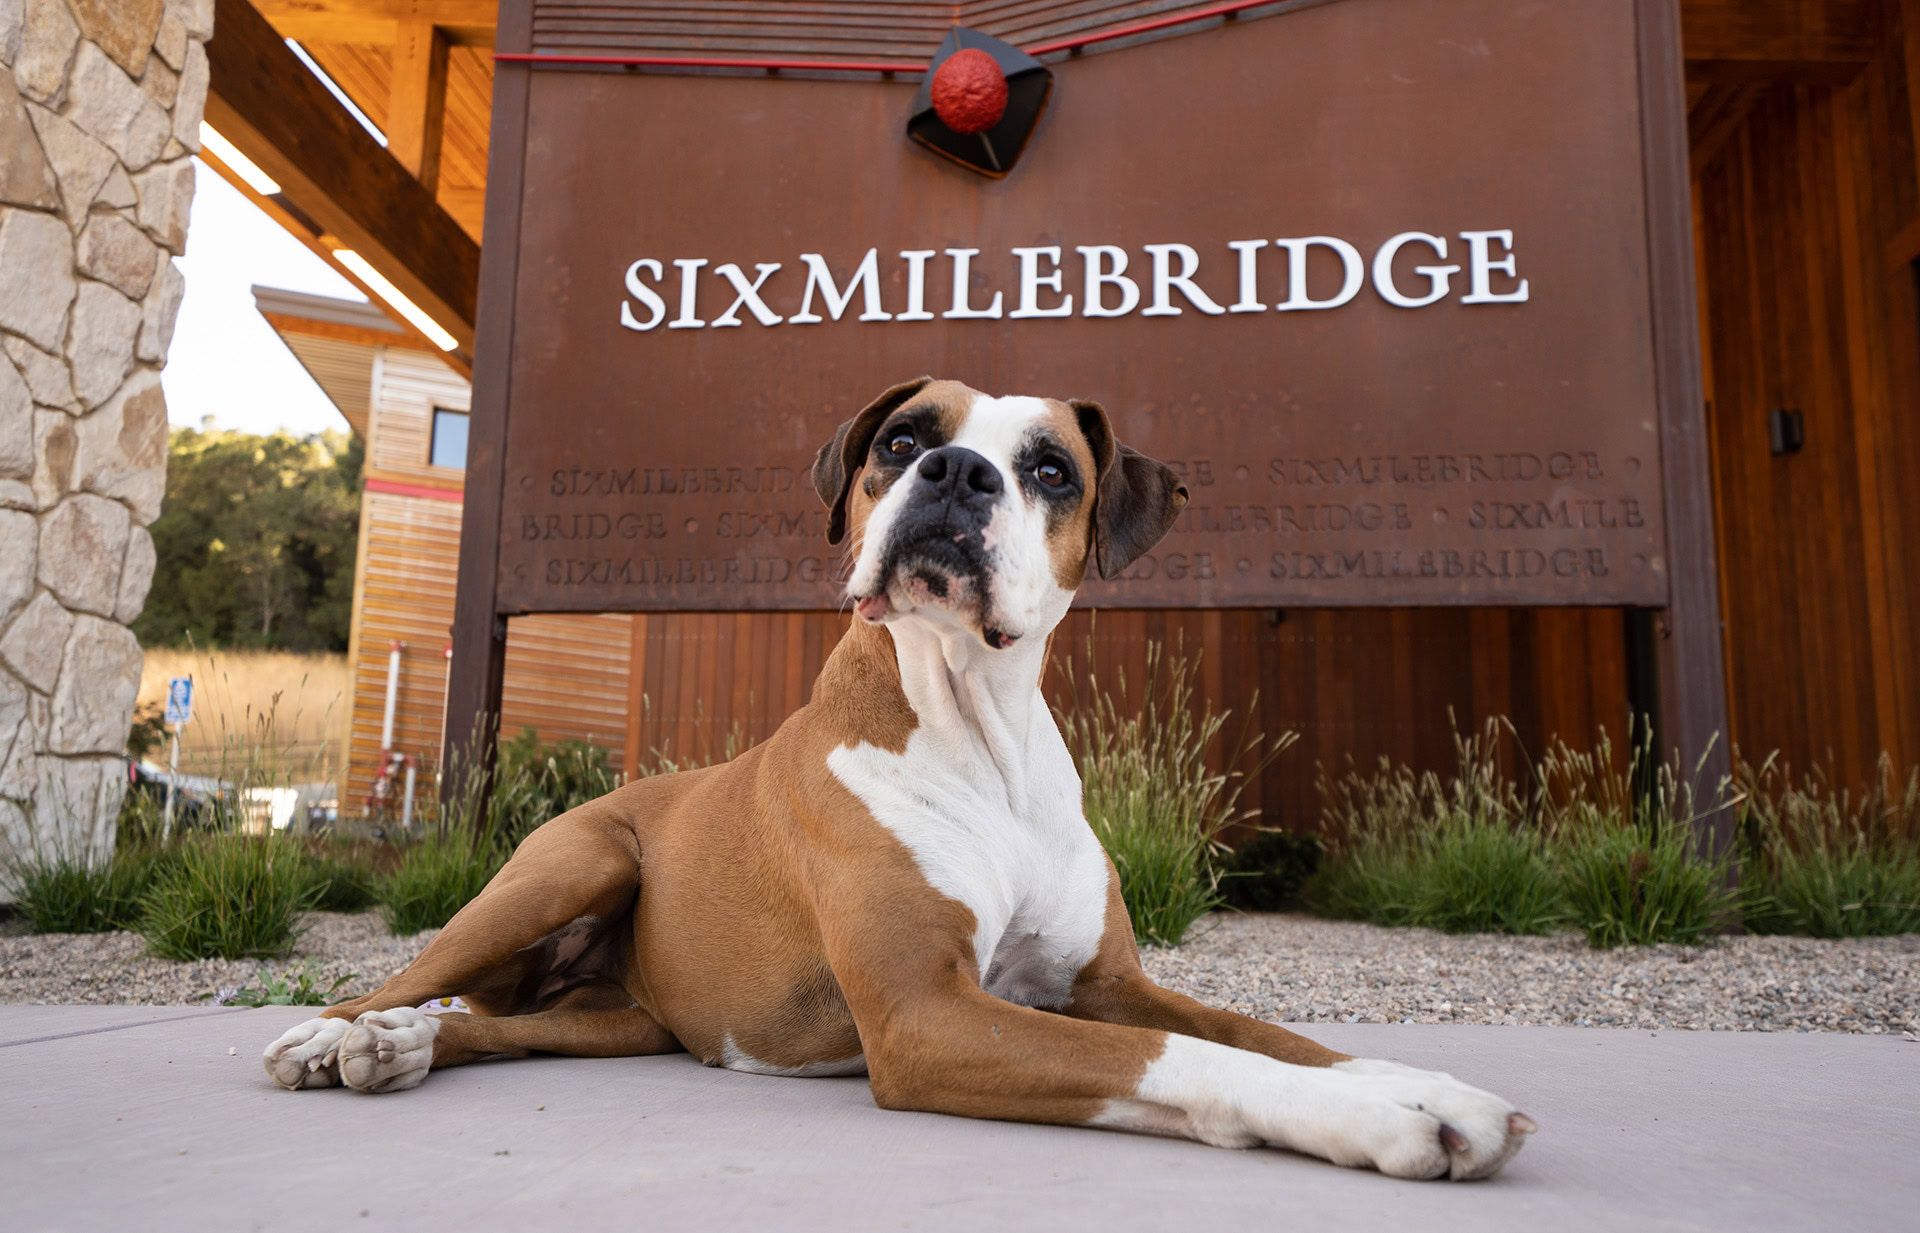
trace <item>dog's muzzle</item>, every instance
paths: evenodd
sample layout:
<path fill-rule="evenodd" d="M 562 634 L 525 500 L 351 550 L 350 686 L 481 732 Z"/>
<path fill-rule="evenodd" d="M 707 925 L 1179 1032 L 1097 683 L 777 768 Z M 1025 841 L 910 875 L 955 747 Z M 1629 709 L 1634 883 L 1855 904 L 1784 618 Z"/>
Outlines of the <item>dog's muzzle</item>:
<path fill-rule="evenodd" d="M 985 534 L 1006 484 L 998 469 L 978 452 L 960 446 L 946 446 L 925 453 L 904 480 L 912 485 L 890 528 L 882 560 L 881 577 L 904 588 L 916 603 L 977 612 L 985 619 L 991 569 Z M 994 629 L 984 635 L 991 646 L 1010 645 L 1013 639 Z"/>

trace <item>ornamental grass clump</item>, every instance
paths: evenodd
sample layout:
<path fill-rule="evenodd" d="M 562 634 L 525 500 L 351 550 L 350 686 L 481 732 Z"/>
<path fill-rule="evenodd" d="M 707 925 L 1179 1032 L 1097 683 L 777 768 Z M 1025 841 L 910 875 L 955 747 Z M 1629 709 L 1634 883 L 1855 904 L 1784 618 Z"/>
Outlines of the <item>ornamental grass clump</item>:
<path fill-rule="evenodd" d="M 396 869 L 380 882 L 379 891 L 382 915 L 391 933 L 406 936 L 426 929 L 443 927 L 457 912 L 482 891 L 506 860 L 490 843 L 476 843 L 470 834 L 452 833 L 430 837 L 409 846 Z"/>
<path fill-rule="evenodd" d="M 349 913 L 363 911 L 378 901 L 377 879 L 370 865 L 349 852 L 309 851 L 306 863 L 306 876 L 316 890 L 313 906 L 315 910 Z"/>
<path fill-rule="evenodd" d="M 1500 770 L 1497 754 L 1500 728 L 1491 722 L 1480 735 L 1456 738 L 1457 772 L 1451 777 L 1418 773 L 1383 759 L 1373 774 L 1351 771 L 1337 781 L 1322 777 L 1328 852 L 1307 892 L 1314 910 L 1322 915 L 1392 926 L 1416 926 L 1452 932 L 1545 933 L 1565 919 L 1552 853 L 1543 833 L 1531 823 L 1526 797 Z"/>
<path fill-rule="evenodd" d="M 1568 918 L 1596 949 L 1667 942 L 1696 944 L 1732 920 L 1737 897 L 1731 889 L 1730 859 L 1705 852 L 1700 838 L 1693 785 L 1677 761 L 1655 762 L 1649 738 L 1635 743 L 1622 766 L 1604 732 L 1593 750 L 1579 753 L 1557 739 L 1537 767 L 1541 824 L 1555 837 Z M 1717 785 L 1708 809 L 1729 808 L 1724 785 Z"/>
<path fill-rule="evenodd" d="M 1195 701 L 1199 656 L 1187 657 L 1179 643 L 1170 655 L 1159 641 L 1146 644 L 1144 673 L 1136 699 L 1124 672 L 1114 672 L 1110 685 L 1100 675 L 1092 636 L 1088 637 L 1083 675 L 1070 660 L 1061 665 L 1071 702 L 1054 711 L 1082 782 L 1084 814 L 1118 871 L 1123 897 L 1139 944 L 1177 945 L 1193 922 L 1222 903 L 1219 884 L 1226 849 L 1220 839 L 1229 826 L 1247 816 L 1238 803 L 1248 778 L 1266 767 L 1296 738 L 1290 733 L 1271 741 L 1245 723 L 1232 735 L 1227 730 L 1231 714 Z"/>
<path fill-rule="evenodd" d="M 169 863 L 144 896 L 139 929 L 155 954 L 170 959 L 239 958 L 280 958 L 288 954 L 303 931 L 301 915 L 313 906 L 322 890 L 312 881 L 304 849 L 295 841 L 279 835 L 249 835 L 227 832 L 187 838 L 178 844 Z"/>
<path fill-rule="evenodd" d="M 79 857 L 55 856 L 22 862 L 12 874 L 15 905 L 32 930 L 39 933 L 96 933 L 136 928 L 141 914 L 143 898 L 162 860 L 159 851 L 144 849 L 125 849 L 118 853 L 110 863 L 93 863 Z"/>
<path fill-rule="evenodd" d="M 1329 852 L 1307 893 L 1318 914 L 1391 926 L 1421 926 L 1453 932 L 1542 933 L 1569 926 L 1582 930 L 1592 946 L 1700 941 L 1732 918 L 1729 862 L 1703 851 L 1696 833 L 1695 789 L 1676 763 L 1656 765 L 1644 740 L 1622 759 L 1602 732 L 1594 749 L 1580 753 L 1557 739 L 1544 757 L 1525 766 L 1526 784 L 1501 770 L 1499 747 L 1514 736 L 1511 726 L 1495 719 L 1473 737 L 1456 737 L 1457 771 L 1449 778 L 1383 762 L 1373 774 L 1351 772 L 1336 782 L 1323 779 Z M 1727 808 L 1725 785 L 1716 785 L 1708 809 Z"/>
<path fill-rule="evenodd" d="M 116 833 L 117 849 L 109 854 L 89 843 L 38 843 L 0 872 L 0 877 L 13 894 L 16 909 L 36 933 L 91 933 L 135 929 L 138 924 L 145 894 L 170 857 L 158 840 L 157 813 L 150 797 L 130 791 L 123 801 Z"/>
<path fill-rule="evenodd" d="M 535 729 L 526 726 L 516 738 L 499 743 L 492 795 L 485 830 L 488 841 L 506 857 L 536 828 L 555 817 L 616 789 L 625 779 L 611 768 L 609 750 L 584 740 L 568 739 L 543 746 Z"/>
<path fill-rule="evenodd" d="M 1771 756 L 1757 768 L 1741 763 L 1736 773 L 1744 795 L 1741 823 L 1743 916 L 1748 931 L 1830 938 L 1881 936 L 1920 932 L 1920 767 L 1900 781 L 1888 756 L 1882 755 L 1872 787 L 1858 795 L 1831 786 L 1824 775 L 1813 773 L 1796 783 L 1786 766 Z"/>

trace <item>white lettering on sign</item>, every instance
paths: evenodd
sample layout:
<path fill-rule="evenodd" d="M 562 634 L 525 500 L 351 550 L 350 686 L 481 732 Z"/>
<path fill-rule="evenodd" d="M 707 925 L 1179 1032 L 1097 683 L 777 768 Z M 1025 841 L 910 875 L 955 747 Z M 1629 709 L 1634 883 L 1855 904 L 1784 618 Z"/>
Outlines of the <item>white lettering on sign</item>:
<path fill-rule="evenodd" d="M 1418 308 L 1435 302 L 1448 294 L 1450 276 L 1461 268 L 1457 265 L 1415 267 L 1415 272 L 1430 279 L 1427 295 L 1420 297 L 1410 297 L 1401 292 L 1393 281 L 1392 264 L 1399 251 L 1408 243 L 1419 242 L 1431 246 L 1439 259 L 1444 260 L 1447 254 L 1447 241 L 1439 236 L 1418 232 L 1405 232 L 1390 238 L 1376 253 L 1373 265 L 1373 277 L 1376 289 L 1384 300 L 1399 307 Z M 1524 283 L 1520 298 L 1525 298 Z"/>
<path fill-rule="evenodd" d="M 756 262 L 751 281 L 737 262 L 710 266 L 708 258 L 639 259 L 626 266 L 619 324 L 633 331 L 741 326 L 743 310 L 763 327 L 841 321 L 859 295 L 859 322 L 1061 318 L 1076 316 L 1095 318 L 1181 316 L 1191 309 L 1205 315 L 1334 310 L 1353 302 L 1369 284 L 1384 303 L 1407 309 L 1425 308 L 1451 297 L 1461 264 L 1416 264 L 1406 285 L 1396 281 L 1394 266 L 1405 248 L 1428 249 L 1439 263 L 1448 261 L 1448 237 L 1421 231 L 1405 231 L 1379 245 L 1369 262 L 1355 244 L 1335 236 L 1232 240 L 1224 246 L 1232 252 L 1234 301 L 1225 307 L 1201 286 L 1202 254 L 1187 243 L 1158 243 L 1141 245 L 1149 272 L 1137 278 L 1128 273 L 1133 255 L 1116 244 L 1075 245 L 1071 250 L 1081 263 L 1078 297 L 1071 291 L 1062 244 L 1014 247 L 1016 308 L 1005 312 L 1005 294 L 976 263 L 980 248 L 901 250 L 905 290 L 903 311 L 889 313 L 883 303 L 880 252 L 870 247 L 841 279 L 822 253 L 803 253 L 783 284 L 781 262 Z M 1519 275 L 1511 229 L 1458 232 L 1465 247 L 1466 292 L 1457 298 L 1462 305 L 1526 303 L 1529 281 Z M 951 305 L 938 315 L 927 307 L 928 265 L 944 254 L 950 266 Z M 725 311 L 708 322 L 699 315 L 702 279 L 718 279 L 733 296 Z M 1281 268 L 1284 297 L 1270 303 L 1261 292 L 1262 258 Z M 678 313 L 670 319 L 661 288 L 669 264 L 678 271 Z M 769 300 L 790 304 L 797 288 L 798 308 L 783 318 Z M 1337 286 L 1329 274 L 1331 261 L 1341 269 Z M 1270 247 L 1284 253 L 1284 261 L 1266 253 Z"/>

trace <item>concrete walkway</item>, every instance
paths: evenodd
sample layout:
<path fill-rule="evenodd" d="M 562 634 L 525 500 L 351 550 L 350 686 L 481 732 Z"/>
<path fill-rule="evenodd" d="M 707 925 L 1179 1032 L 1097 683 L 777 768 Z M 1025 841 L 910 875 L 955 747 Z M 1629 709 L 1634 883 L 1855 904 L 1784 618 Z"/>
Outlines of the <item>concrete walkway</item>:
<path fill-rule="evenodd" d="M 884 1112 L 872 1105 L 864 1079 L 770 1079 L 706 1069 L 686 1058 L 500 1061 L 435 1074 L 417 1091 L 372 1097 L 340 1089 L 292 1094 L 273 1087 L 259 1064 L 261 1047 L 308 1010 L 0 1006 L 0 1224 L 11 1230 L 441 1229 L 666 1231 L 1079 1230 L 1203 1233 L 1229 1229 L 1350 1230 L 1800 1230 L 1913 1228 L 1920 1205 L 1920 1045 L 1888 1037 L 1658 1033 L 1557 1028 L 1319 1025 L 1310 1034 L 1339 1049 L 1445 1070 L 1509 1096 L 1543 1128 L 1499 1180 L 1469 1185 L 1397 1182 L 1271 1151 L 1235 1152 L 1121 1134 Z"/>

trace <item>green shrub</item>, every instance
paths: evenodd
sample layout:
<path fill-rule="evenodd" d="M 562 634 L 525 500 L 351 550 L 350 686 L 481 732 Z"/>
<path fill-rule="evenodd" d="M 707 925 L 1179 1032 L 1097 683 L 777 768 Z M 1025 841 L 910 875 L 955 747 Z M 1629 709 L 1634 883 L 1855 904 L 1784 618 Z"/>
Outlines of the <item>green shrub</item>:
<path fill-rule="evenodd" d="M 1595 948 L 1670 942 L 1695 944 L 1730 920 L 1735 903 L 1729 860 L 1713 858 L 1699 848 L 1692 785 L 1676 762 L 1656 763 L 1647 737 L 1635 743 L 1623 769 L 1617 765 L 1611 744 L 1603 732 L 1594 750 L 1581 754 L 1558 740 L 1538 766 L 1540 823 L 1555 837 L 1568 916 Z M 1723 808 L 1724 792 L 1716 792 L 1712 808 Z"/>
<path fill-rule="evenodd" d="M 1811 775 L 1797 785 L 1786 768 L 1771 757 L 1758 768 L 1739 765 L 1744 808 L 1740 826 L 1743 852 L 1741 908 L 1747 929 L 1756 933 L 1785 933 L 1827 938 L 1878 936 L 1920 932 L 1920 768 L 1900 783 L 1887 756 L 1882 757 L 1874 785 L 1860 797 L 1831 787 L 1822 775 Z"/>
<path fill-rule="evenodd" d="M 1404 836 L 1348 830 L 1310 885 L 1309 897 L 1314 910 L 1322 915 L 1399 927 L 1420 927 L 1452 932 L 1546 933 L 1565 918 L 1551 852 L 1537 831 L 1504 820 L 1442 811 L 1428 816 L 1421 829 Z"/>
<path fill-rule="evenodd" d="M 1071 660 L 1062 666 L 1073 702 L 1055 711 L 1082 782 L 1085 817 L 1114 863 L 1136 938 L 1142 944 L 1177 945 L 1194 921 L 1223 902 L 1218 886 L 1225 850 L 1218 840 L 1227 827 L 1242 817 L 1238 802 L 1248 776 L 1264 768 L 1294 739 L 1291 733 L 1273 742 L 1245 727 L 1224 745 L 1225 770 L 1211 770 L 1208 757 L 1223 736 L 1231 713 L 1194 706 L 1199 657 L 1187 658 L 1178 644 L 1170 656 L 1158 642 L 1148 643 L 1140 698 L 1134 699 L 1121 672 L 1109 690 L 1099 680 L 1094 640 L 1087 641 L 1085 679 L 1077 678 Z"/>
<path fill-rule="evenodd" d="M 1568 912 L 1595 949 L 1662 942 L 1697 943 L 1724 921 L 1733 896 L 1726 884 L 1726 864 L 1698 857 L 1692 832 L 1673 826 L 1650 833 L 1637 826 L 1620 826 L 1592 832 L 1567 843 L 1562 856 Z"/>
<path fill-rule="evenodd" d="M 360 912 L 371 906 L 377 900 L 375 875 L 365 864 L 340 855 L 320 854 L 308 856 L 306 875 L 310 884 L 317 889 L 313 904 L 314 909 L 335 912 Z"/>
<path fill-rule="evenodd" d="M 1252 837 L 1236 847 L 1226 861 L 1219 887 L 1227 906 L 1250 911 L 1284 911 L 1299 907 L 1302 890 L 1318 869 L 1323 850 L 1319 836 L 1259 828 Z"/>
<path fill-rule="evenodd" d="M 1331 851 L 1307 891 L 1315 912 L 1385 925 L 1530 934 L 1572 924 L 1596 947 L 1659 942 L 1698 942 L 1730 917 L 1729 865 L 1698 850 L 1693 787 L 1676 764 L 1655 765 L 1644 741 L 1621 763 L 1603 732 L 1593 751 L 1577 753 L 1560 740 L 1527 770 L 1532 783 L 1524 787 L 1500 769 L 1499 748 L 1512 729 L 1495 720 L 1473 738 L 1456 738 L 1457 768 L 1453 776 L 1422 775 L 1384 761 L 1371 775 L 1351 772 L 1336 783 L 1323 780 Z M 1717 787 L 1711 808 L 1723 808 L 1724 788 Z"/>
<path fill-rule="evenodd" d="M 36 933 L 94 933 L 135 928 L 140 917 L 141 901 L 162 861 L 159 852 L 143 848 L 120 851 L 110 865 L 102 866 L 79 859 L 56 857 L 22 863 L 13 873 L 16 906 Z"/>
<path fill-rule="evenodd" d="M 499 742 L 487 830 L 489 840 L 507 856 L 538 826 L 580 805 L 611 792 L 624 781 L 610 766 L 607 749 L 575 738 L 543 746 L 534 728 L 526 727 L 515 739 Z"/>
<path fill-rule="evenodd" d="M 495 846 L 462 832 L 428 838 L 410 847 L 395 870 L 379 883 L 380 908 L 391 933 L 407 936 L 425 929 L 441 927 L 483 889 L 507 859 Z"/>
<path fill-rule="evenodd" d="M 1499 769 L 1497 750 L 1500 729 L 1491 723 L 1480 736 L 1456 739 L 1457 772 L 1451 779 L 1394 766 L 1384 758 L 1374 774 L 1351 772 L 1336 782 L 1322 777 L 1330 850 L 1308 892 L 1315 912 L 1391 926 L 1418 926 L 1454 932 L 1545 933 L 1564 918 L 1552 853 L 1542 831 L 1529 821 L 1526 797 Z"/>
<path fill-rule="evenodd" d="M 302 932 L 300 915 L 314 904 L 320 890 L 310 877 L 304 852 L 295 842 L 279 836 L 255 837 L 228 833 L 185 839 L 145 895 L 140 929 L 155 954 L 174 959 L 284 957 Z"/>

